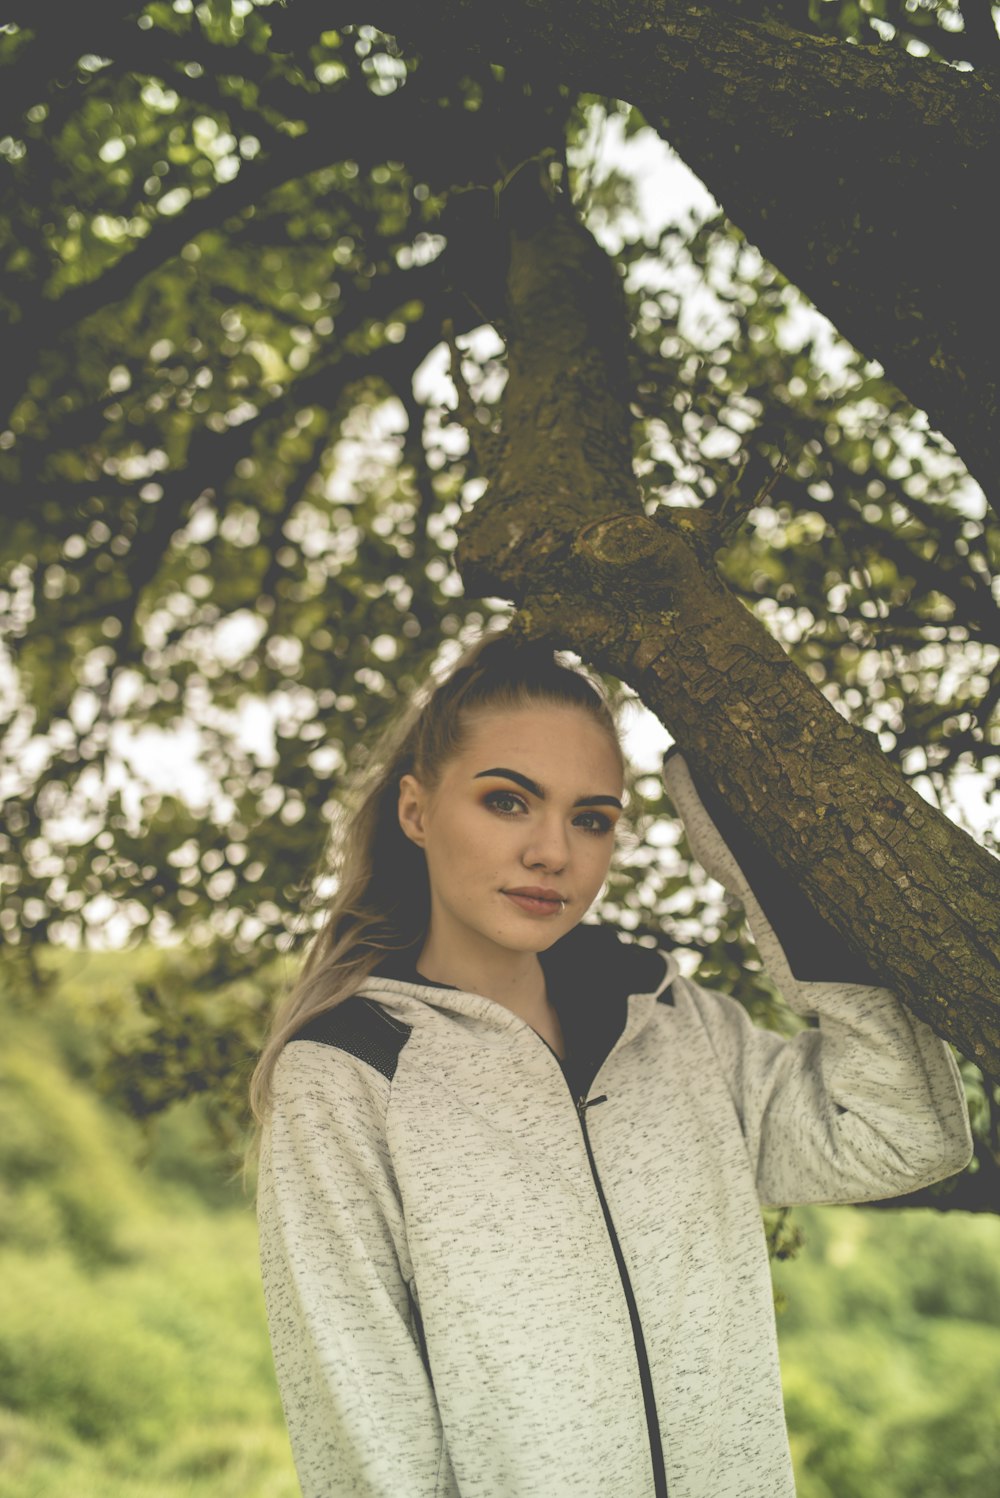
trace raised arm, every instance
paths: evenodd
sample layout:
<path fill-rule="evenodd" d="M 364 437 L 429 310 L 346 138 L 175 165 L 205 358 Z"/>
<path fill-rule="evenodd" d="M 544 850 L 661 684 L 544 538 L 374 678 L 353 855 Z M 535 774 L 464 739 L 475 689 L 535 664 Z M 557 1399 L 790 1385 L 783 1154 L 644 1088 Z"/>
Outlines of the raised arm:
<path fill-rule="evenodd" d="M 711 1041 L 738 1113 L 763 1205 L 868 1201 L 906 1194 L 962 1170 L 971 1158 L 972 1142 L 961 1080 L 950 1047 L 907 1010 L 845 946 L 838 934 L 815 914 L 796 885 L 705 786 L 698 788 L 682 755 L 672 751 L 664 764 L 664 784 L 686 828 L 691 849 L 703 868 L 741 902 L 764 965 L 790 1007 L 802 1016 L 818 1015 L 819 1025 L 788 1039 L 758 1027 L 735 1000 L 687 981 L 685 986 Z"/>

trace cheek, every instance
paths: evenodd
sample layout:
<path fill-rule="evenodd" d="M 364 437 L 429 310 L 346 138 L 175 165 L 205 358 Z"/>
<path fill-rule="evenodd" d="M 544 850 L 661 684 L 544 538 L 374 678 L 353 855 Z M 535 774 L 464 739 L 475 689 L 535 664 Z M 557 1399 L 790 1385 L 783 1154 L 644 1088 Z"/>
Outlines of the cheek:
<path fill-rule="evenodd" d="M 610 837 L 606 839 L 595 839 L 595 845 L 588 859 L 588 869 L 590 881 L 595 889 L 599 887 L 607 877 L 614 851 L 614 843 Z"/>
<path fill-rule="evenodd" d="M 487 815 L 477 809 L 467 814 L 457 815 L 449 821 L 434 850 L 436 867 L 453 888 L 460 890 L 463 884 L 469 889 L 495 876 L 499 869 L 508 867 L 516 851 L 517 832 L 513 825 Z"/>

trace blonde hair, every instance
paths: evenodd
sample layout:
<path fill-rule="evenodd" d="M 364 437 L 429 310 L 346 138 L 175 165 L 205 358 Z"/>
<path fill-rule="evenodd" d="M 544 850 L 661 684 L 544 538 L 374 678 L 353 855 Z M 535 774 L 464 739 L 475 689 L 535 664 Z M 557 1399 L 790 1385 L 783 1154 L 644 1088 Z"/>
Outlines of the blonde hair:
<path fill-rule="evenodd" d="M 581 669 L 561 662 L 551 647 L 513 639 L 505 629 L 488 632 L 464 652 L 444 679 L 432 686 L 380 735 L 361 774 L 350 787 L 340 826 L 332 831 L 326 863 L 337 885 L 296 980 L 276 1012 L 251 1081 L 249 1102 L 259 1124 L 267 1113 L 272 1073 L 283 1046 L 306 1022 L 352 995 L 388 952 L 411 952 L 415 960 L 425 940 L 430 919 L 430 889 L 423 851 L 407 838 L 399 824 L 397 811 L 400 777 L 411 772 L 433 794 L 447 762 L 462 749 L 471 716 L 489 711 L 513 711 L 539 704 L 579 706 L 606 730 L 626 775 L 617 714 L 599 683 Z"/>

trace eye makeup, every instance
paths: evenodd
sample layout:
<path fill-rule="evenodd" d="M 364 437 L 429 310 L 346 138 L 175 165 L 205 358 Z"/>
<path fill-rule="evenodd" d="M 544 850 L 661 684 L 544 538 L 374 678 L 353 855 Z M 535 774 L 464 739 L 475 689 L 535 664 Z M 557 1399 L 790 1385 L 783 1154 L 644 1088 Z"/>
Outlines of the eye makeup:
<path fill-rule="evenodd" d="M 492 776 L 507 778 L 541 800 L 547 799 L 545 789 L 521 773 L 507 768 L 494 768 L 478 772 L 473 778 Z M 599 794 L 580 798 L 574 803 L 574 807 L 608 805 L 622 811 L 622 803 L 617 797 Z"/>
<path fill-rule="evenodd" d="M 483 804 L 500 816 L 511 819 L 517 816 L 518 812 L 502 811 L 498 803 L 502 801 L 513 801 L 526 810 L 524 800 L 511 791 L 498 790 L 489 793 L 484 797 Z M 586 833 L 597 836 L 602 836 L 613 831 L 614 823 L 607 815 L 598 811 L 584 811 L 580 815 L 595 819 L 596 825 L 580 828 Z"/>

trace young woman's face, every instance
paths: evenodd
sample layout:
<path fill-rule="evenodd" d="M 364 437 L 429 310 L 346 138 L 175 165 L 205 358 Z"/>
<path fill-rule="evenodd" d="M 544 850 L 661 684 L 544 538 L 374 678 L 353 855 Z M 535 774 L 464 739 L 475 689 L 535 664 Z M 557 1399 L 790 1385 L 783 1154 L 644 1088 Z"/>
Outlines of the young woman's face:
<path fill-rule="evenodd" d="M 624 790 L 618 757 L 609 736 L 582 707 L 541 705 L 512 712 L 484 712 L 472 718 L 464 749 L 449 762 L 432 797 L 411 774 L 401 778 L 398 818 L 406 835 L 425 851 L 431 890 L 431 939 L 436 951 L 488 958 L 496 947 L 523 952 L 544 951 L 579 922 L 596 897 L 607 874 Z M 515 899 L 510 892 L 535 888 L 557 897 L 543 902 Z"/>

